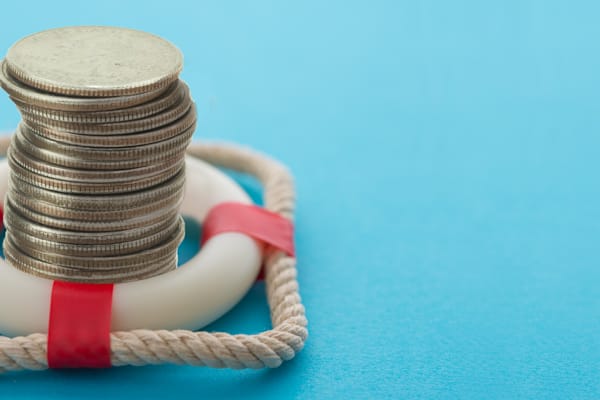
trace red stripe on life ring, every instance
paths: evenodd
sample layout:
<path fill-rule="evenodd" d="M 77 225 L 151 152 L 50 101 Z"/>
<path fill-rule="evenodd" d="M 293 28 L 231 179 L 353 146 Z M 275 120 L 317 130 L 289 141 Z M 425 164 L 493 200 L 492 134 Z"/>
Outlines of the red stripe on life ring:
<path fill-rule="evenodd" d="M 104 368 L 111 367 L 110 354 L 110 329 L 112 305 L 113 284 L 91 284 L 55 281 L 52 290 L 50 309 L 48 336 L 48 367 L 53 368 Z"/>
<path fill-rule="evenodd" d="M 251 205 L 231 202 L 224 202 L 217 205 L 210 209 L 203 224 L 202 244 L 217 234 L 228 232 L 237 232 L 245 234 L 255 239 L 263 242 L 284 252 L 290 256 L 295 256 L 294 235 L 294 227 L 291 221 L 277 214 L 255 205 Z M 257 280 L 265 278 L 262 269 Z"/>
<path fill-rule="evenodd" d="M 255 205 L 230 202 L 224 202 L 217 205 L 210 209 L 203 224 L 203 232 L 202 243 L 204 243 L 217 234 L 228 232 L 239 232 L 261 241 L 286 253 L 291 256 L 295 254 L 293 235 L 293 225 L 291 221 L 277 214 Z"/>

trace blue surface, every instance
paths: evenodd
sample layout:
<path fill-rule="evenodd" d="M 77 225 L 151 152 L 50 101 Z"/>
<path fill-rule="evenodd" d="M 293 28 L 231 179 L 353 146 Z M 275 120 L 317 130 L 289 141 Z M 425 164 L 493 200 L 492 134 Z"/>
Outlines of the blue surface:
<path fill-rule="evenodd" d="M 536 1 L 304 2 L 284 3 L 276 1 L 193 3 L 150 1 L 136 4 L 124 1 L 54 2 L 4 2 L 0 27 L 0 53 L 21 36 L 50 27 L 77 24 L 119 24 L 160 34 L 179 45 L 186 55 L 185 79 L 189 82 L 200 111 L 197 137 L 235 141 L 265 151 L 288 163 L 296 176 L 298 188 L 297 238 L 301 291 L 308 313 L 311 335 L 304 351 L 293 361 L 274 371 L 219 371 L 187 367 L 124 368 L 102 371 L 19 373 L 0 377 L 0 398 L 48 397 L 123 398 L 331 398 L 557 398 L 600 398 L 600 254 L 600 194 L 598 182 L 600 139 L 600 54 L 598 50 L 600 5 L 594 1 Z M 269 326 L 262 286 L 257 286 L 234 311 L 210 327 L 235 332 L 257 332 Z M 0 101 L 0 128 L 14 128 L 19 116 L 4 95 Z"/>

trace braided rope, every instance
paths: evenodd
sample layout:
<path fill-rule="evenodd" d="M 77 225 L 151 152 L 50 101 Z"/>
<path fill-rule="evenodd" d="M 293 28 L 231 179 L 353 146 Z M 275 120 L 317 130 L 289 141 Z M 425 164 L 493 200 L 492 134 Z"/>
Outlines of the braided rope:
<path fill-rule="evenodd" d="M 296 260 L 279 251 L 271 251 L 266 255 L 265 270 L 266 291 L 271 314 L 273 329 L 254 335 L 200 332 L 181 330 L 136 330 L 111 333 L 111 362 L 113 366 L 158 364 L 167 363 L 238 369 L 250 368 L 254 369 L 279 367 L 283 361 L 292 359 L 302 348 L 307 337 L 307 321 L 299 293 L 296 277 Z M 253 175 L 263 183 L 265 208 L 289 219 L 293 219 L 294 203 L 294 188 L 292 178 L 286 168 L 277 162 L 253 151 L 227 145 L 203 145 L 193 144 L 187 153 L 213 164 Z M 23 337 L 8 338 L 0 336 L 0 372 L 20 370 L 42 370 L 47 368 L 47 335 L 38 333 Z M 0 140 L 0 153 L 5 154 L 10 139 L 3 136 Z"/>

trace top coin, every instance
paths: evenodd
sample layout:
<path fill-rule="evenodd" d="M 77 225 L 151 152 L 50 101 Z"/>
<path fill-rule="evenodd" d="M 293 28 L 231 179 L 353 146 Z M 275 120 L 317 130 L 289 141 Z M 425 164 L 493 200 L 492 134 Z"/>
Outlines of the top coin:
<path fill-rule="evenodd" d="M 21 39 L 10 48 L 6 56 L 6 65 L 9 73 L 22 82 L 32 87 L 48 92 L 71 96 L 104 97 L 132 95 L 162 88 L 175 81 L 182 69 L 183 57 L 180 51 L 171 43 L 157 36 L 144 32 L 124 28 L 93 26 L 82 26 L 54 29 L 40 32 Z"/>

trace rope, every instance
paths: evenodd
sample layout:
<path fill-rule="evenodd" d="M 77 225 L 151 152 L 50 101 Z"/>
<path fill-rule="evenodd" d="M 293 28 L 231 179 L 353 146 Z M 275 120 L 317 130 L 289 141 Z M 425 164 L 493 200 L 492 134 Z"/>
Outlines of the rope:
<path fill-rule="evenodd" d="M 254 335 L 200 332 L 184 330 L 136 330 L 111 333 L 111 362 L 113 366 L 160 364 L 166 363 L 238 369 L 250 368 L 254 369 L 279 367 L 284 361 L 292 359 L 303 347 L 308 334 L 305 313 L 299 294 L 296 276 L 296 260 L 278 251 L 272 251 L 266 254 L 265 271 L 266 291 L 271 314 L 273 329 Z M 188 150 L 188 154 L 202 159 L 212 164 L 250 174 L 256 177 L 263 184 L 265 208 L 289 219 L 293 219 L 294 203 L 294 188 L 291 175 L 280 163 L 253 151 L 229 145 L 192 144 Z M 9 338 L 0 336 L 0 372 L 22 370 L 47 370 L 47 335 L 38 333 L 22 337 Z M 0 153 L 5 154 L 10 139 L 5 137 L 0 140 Z"/>

